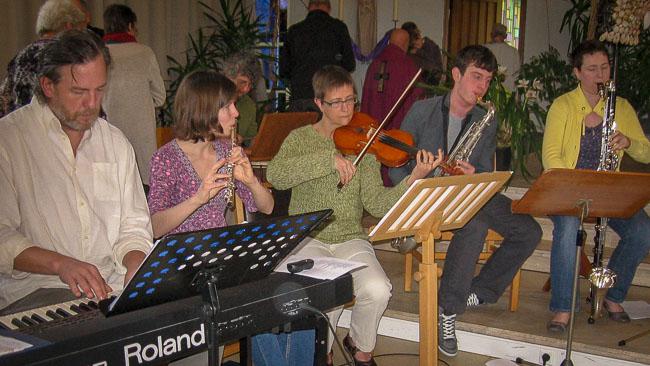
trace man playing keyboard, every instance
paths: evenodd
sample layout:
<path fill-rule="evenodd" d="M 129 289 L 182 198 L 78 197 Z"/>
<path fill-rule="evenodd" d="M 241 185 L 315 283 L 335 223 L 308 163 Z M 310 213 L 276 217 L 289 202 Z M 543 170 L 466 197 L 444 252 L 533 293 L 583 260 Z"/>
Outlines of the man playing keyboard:
<path fill-rule="evenodd" d="M 68 31 L 61 34 L 42 51 L 42 68 L 39 74 L 39 87 L 31 103 L 0 120 L 0 274 L 0 314 L 11 314 L 30 308 L 67 301 L 83 296 L 95 300 L 105 299 L 110 291 L 119 289 L 134 273 L 151 247 L 152 231 L 146 202 L 132 146 L 119 130 L 98 117 L 110 62 L 108 50 L 97 37 L 84 31 Z"/>

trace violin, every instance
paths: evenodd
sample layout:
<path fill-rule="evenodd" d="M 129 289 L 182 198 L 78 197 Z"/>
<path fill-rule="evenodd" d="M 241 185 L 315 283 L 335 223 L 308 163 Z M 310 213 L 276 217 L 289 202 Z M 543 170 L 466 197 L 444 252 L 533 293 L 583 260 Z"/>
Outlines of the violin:
<path fill-rule="evenodd" d="M 423 69 L 419 69 L 395 103 L 379 125 L 371 131 L 369 127 L 366 133 L 366 143 L 362 143 L 361 149 L 356 154 L 356 158 L 352 164 L 356 167 L 358 166 L 361 160 L 369 150 L 377 142 L 377 138 L 381 135 L 386 136 L 386 131 L 382 130 L 386 123 L 393 114 L 398 106 L 403 100 L 407 93 L 415 83 Z M 341 181 L 337 186 L 339 191 L 344 187 Z M 360 133 L 364 128 L 362 128 L 355 130 Z"/>
<path fill-rule="evenodd" d="M 414 146 L 413 136 L 409 133 L 405 131 L 393 129 L 389 130 L 380 131 L 376 139 L 371 144 L 367 151 L 375 156 L 379 162 L 389 167 L 399 167 L 405 164 L 419 152 Z M 336 147 L 343 155 L 358 155 L 369 142 L 370 137 L 376 132 L 379 126 L 376 120 L 369 115 L 361 112 L 355 112 L 349 124 L 338 128 L 334 131 L 333 138 Z"/>

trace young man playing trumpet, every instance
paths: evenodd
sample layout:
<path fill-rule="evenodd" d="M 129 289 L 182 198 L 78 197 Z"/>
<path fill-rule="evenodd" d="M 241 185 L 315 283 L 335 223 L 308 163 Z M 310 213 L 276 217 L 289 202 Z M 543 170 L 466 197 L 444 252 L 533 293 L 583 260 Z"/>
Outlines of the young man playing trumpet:
<path fill-rule="evenodd" d="M 455 321 L 457 314 L 462 314 L 468 306 L 496 302 L 510 283 L 517 271 L 534 250 L 541 237 L 541 229 L 531 216 L 513 214 L 511 210 L 511 200 L 498 192 L 464 227 L 455 231 L 448 250 L 438 296 L 439 305 L 438 346 L 441 352 L 449 356 L 456 356 L 458 348 L 455 332 Z M 448 155 L 472 124 L 482 119 L 486 112 L 477 106 L 477 100 L 485 96 L 497 66 L 496 59 L 488 48 L 481 46 L 468 46 L 459 51 L 452 73 L 454 85 L 450 93 L 417 102 L 412 107 L 402 124 L 401 129 L 412 134 L 417 148 L 432 151 L 443 149 Z M 470 174 L 493 171 L 496 140 L 497 121 L 493 120 L 483 131 L 477 144 L 467 161 L 456 161 L 457 167 L 464 174 Z M 499 248 L 490 258 L 476 277 L 473 270 L 483 246 L 488 229 L 494 230 L 504 238 Z M 402 180 L 413 168 L 413 163 L 389 171 L 393 183 Z"/>

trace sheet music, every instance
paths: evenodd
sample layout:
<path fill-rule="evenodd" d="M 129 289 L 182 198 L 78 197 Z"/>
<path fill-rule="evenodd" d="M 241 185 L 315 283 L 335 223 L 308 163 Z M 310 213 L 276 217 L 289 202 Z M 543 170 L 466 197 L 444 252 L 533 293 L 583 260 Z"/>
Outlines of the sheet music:
<path fill-rule="evenodd" d="M 0 355 L 3 355 L 23 350 L 27 348 L 32 347 L 32 344 L 10 337 L 0 336 Z"/>
<path fill-rule="evenodd" d="M 332 257 L 313 257 L 293 255 L 288 257 L 277 266 L 274 271 L 276 272 L 289 273 L 287 269 L 287 263 L 290 263 L 305 259 L 311 259 L 314 261 L 314 265 L 312 269 L 302 271 L 297 274 L 309 277 L 326 280 L 331 280 L 339 277 L 349 272 L 359 268 L 365 267 L 367 265 L 361 262 L 350 261 Z"/>

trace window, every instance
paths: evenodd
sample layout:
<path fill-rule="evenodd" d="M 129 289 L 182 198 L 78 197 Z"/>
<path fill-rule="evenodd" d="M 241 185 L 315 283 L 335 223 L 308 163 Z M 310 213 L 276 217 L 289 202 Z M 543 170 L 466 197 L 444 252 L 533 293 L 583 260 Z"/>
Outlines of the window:
<path fill-rule="evenodd" d="M 519 49 L 520 44 L 522 16 L 522 0 L 502 0 L 502 12 L 501 23 L 507 26 L 508 36 L 505 42 L 518 49 Z"/>

